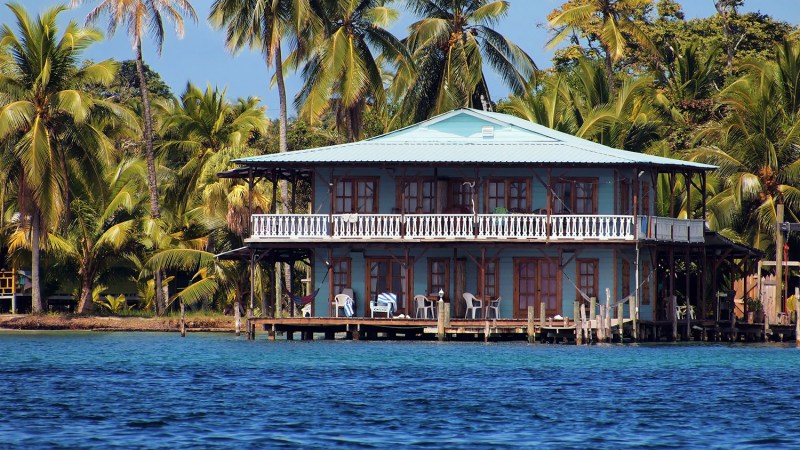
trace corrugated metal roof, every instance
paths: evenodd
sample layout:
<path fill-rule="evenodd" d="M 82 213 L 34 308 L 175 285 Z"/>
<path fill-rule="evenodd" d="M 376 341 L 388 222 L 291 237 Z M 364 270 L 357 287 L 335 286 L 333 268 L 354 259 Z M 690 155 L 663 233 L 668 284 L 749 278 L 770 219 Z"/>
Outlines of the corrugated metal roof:
<path fill-rule="evenodd" d="M 524 165 L 529 164 L 554 165 L 626 165 L 659 166 L 697 170 L 713 170 L 715 166 L 615 149 L 544 127 L 513 116 L 469 109 L 452 111 L 406 128 L 359 142 L 297 151 L 279 154 L 271 154 L 239 159 L 234 162 L 246 165 L 277 164 L 305 165 L 322 164 L 482 164 Z"/>

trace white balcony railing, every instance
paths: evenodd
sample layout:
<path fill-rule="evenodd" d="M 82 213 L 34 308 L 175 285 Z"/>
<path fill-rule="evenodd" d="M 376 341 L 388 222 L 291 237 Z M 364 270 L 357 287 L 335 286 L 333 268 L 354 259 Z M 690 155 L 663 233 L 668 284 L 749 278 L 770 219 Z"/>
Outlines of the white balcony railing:
<path fill-rule="evenodd" d="M 253 237 L 286 238 L 322 238 L 328 236 L 328 216 L 320 214 L 296 214 L 264 215 L 251 215 L 252 231 Z"/>
<path fill-rule="evenodd" d="M 547 239 L 547 215 L 512 214 L 508 215 L 482 214 L 478 216 L 478 238 L 491 239 Z"/>
<path fill-rule="evenodd" d="M 628 240 L 633 239 L 633 216 L 619 215 L 553 215 L 551 219 L 552 228 L 550 239 L 564 239 L 581 240 L 585 239 L 596 240 Z"/>
<path fill-rule="evenodd" d="M 402 234 L 401 228 L 402 222 L 402 216 L 398 214 L 339 214 L 332 217 L 333 223 L 333 237 L 343 239 L 363 239 L 378 238 L 389 239 L 400 238 Z"/>
<path fill-rule="evenodd" d="M 252 215 L 252 239 L 376 239 L 397 240 L 442 239 L 446 240 L 477 239 L 576 240 L 629 240 L 637 239 L 673 242 L 697 243 L 704 241 L 704 222 L 700 220 L 691 220 L 646 216 L 639 216 L 635 231 L 633 216 L 617 215 L 557 215 L 527 214 L 351 214 L 282 214 L 278 215 Z"/>
<path fill-rule="evenodd" d="M 474 238 L 474 216 L 470 214 L 416 214 L 405 216 L 406 224 L 406 232 L 405 237 L 413 239 L 449 239 L 470 238 Z"/>

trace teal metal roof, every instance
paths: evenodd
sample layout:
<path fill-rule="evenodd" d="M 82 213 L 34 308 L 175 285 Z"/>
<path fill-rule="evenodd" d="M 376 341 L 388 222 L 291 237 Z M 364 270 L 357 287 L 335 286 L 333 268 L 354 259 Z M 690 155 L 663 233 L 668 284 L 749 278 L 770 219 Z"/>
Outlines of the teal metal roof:
<path fill-rule="evenodd" d="M 239 159 L 234 162 L 248 166 L 302 166 L 344 164 L 361 165 L 420 165 L 424 164 L 455 165 L 476 165 L 485 164 L 508 165 L 575 165 L 584 166 L 599 165 L 650 166 L 697 171 L 717 169 L 715 166 L 615 149 L 548 128 L 510 115 L 469 109 L 458 109 L 402 129 L 358 142 L 276 154 L 271 154 Z"/>

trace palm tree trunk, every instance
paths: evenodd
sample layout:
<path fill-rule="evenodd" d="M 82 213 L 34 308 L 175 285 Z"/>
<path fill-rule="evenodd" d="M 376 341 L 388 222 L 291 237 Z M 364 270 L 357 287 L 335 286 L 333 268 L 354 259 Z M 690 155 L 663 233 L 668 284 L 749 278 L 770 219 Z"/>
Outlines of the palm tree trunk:
<path fill-rule="evenodd" d="M 81 272 L 81 296 L 78 304 L 77 313 L 80 314 L 89 314 L 93 310 L 92 287 L 92 275 L 87 273 L 88 269 Z"/>
<path fill-rule="evenodd" d="M 32 312 L 36 314 L 43 312 L 43 305 L 41 295 L 40 268 L 40 250 L 41 220 L 38 208 L 34 208 L 31 219 L 31 241 L 32 263 L 31 271 L 32 285 Z"/>
<path fill-rule="evenodd" d="M 611 101 L 616 98 L 616 90 L 615 79 L 613 69 L 613 62 L 607 46 L 603 45 L 603 47 L 605 54 L 605 69 L 610 96 Z"/>
<path fill-rule="evenodd" d="M 282 154 L 288 151 L 288 123 L 286 91 L 282 67 L 282 57 L 281 46 L 280 44 L 275 47 L 274 58 L 279 99 L 279 150 Z M 284 214 L 288 213 L 289 197 L 287 180 L 279 180 L 279 187 L 282 205 L 279 212 Z M 291 286 L 291 269 L 288 264 L 284 264 L 276 263 L 276 275 L 282 269 L 284 278 L 288 286 Z M 279 276 L 276 276 L 276 313 L 279 314 L 281 309 L 282 289 Z"/>
<path fill-rule="evenodd" d="M 154 150 L 153 149 L 153 131 L 151 109 L 147 80 L 145 75 L 141 44 L 141 39 L 138 38 L 136 44 L 136 65 L 140 86 L 140 94 L 142 102 L 142 111 L 144 127 L 144 136 L 146 155 L 148 182 L 150 194 L 150 215 L 152 219 L 156 219 L 160 218 L 160 212 L 158 198 L 158 189 L 156 176 Z M 155 311 L 158 316 L 164 311 L 164 303 L 161 272 L 157 271 L 155 275 Z"/>

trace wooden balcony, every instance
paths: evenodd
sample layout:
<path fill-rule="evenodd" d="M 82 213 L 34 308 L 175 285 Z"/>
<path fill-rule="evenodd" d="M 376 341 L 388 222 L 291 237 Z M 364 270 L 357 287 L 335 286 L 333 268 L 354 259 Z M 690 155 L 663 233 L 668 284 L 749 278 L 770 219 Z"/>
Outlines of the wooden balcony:
<path fill-rule="evenodd" d="M 430 240 L 450 240 L 454 241 L 479 240 L 602 241 L 631 241 L 635 239 L 690 243 L 703 242 L 703 220 L 688 220 L 646 216 L 639 216 L 638 234 L 634 227 L 634 216 L 624 215 L 583 215 L 497 214 L 336 214 L 331 216 L 324 214 L 279 214 L 275 215 L 252 215 L 252 241 L 275 241 L 296 240 L 317 241 L 336 240 L 359 241 L 372 240 L 407 241 Z"/>

